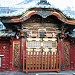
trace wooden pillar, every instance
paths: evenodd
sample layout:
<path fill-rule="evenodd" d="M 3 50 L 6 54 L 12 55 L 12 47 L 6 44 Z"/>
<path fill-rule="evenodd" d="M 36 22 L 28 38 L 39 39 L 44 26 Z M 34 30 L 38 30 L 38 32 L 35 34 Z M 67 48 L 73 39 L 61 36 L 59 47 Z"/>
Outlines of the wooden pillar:
<path fill-rule="evenodd" d="M 62 53 L 63 49 L 63 43 L 61 39 L 59 39 L 58 42 L 58 53 L 61 53 L 60 58 L 61 56 L 61 69 L 65 68 L 64 67 L 63 62 L 63 51 Z"/>
<path fill-rule="evenodd" d="M 61 51 L 61 42 L 59 38 L 58 43 L 58 52 Z"/>
<path fill-rule="evenodd" d="M 21 63 L 21 67 L 20 67 L 22 70 L 23 66 L 23 52 L 26 51 L 26 42 L 25 38 L 22 37 L 21 40 L 21 54 L 20 58 L 21 62 L 19 63 Z"/>
<path fill-rule="evenodd" d="M 12 58 L 13 51 L 12 53 L 13 47 L 11 43 L 10 48 L 10 70 L 13 70 L 12 62 L 14 61 L 12 61 L 13 57 Z"/>
<path fill-rule="evenodd" d="M 63 39 L 61 39 L 61 60 L 62 58 L 61 62 L 62 66 L 61 67 L 63 71 L 64 69 L 64 48 L 63 43 Z"/>
<path fill-rule="evenodd" d="M 71 61 L 70 65 L 70 69 L 73 70 L 74 70 L 74 58 L 75 54 L 74 50 L 75 44 L 74 44 L 72 39 L 70 46 L 71 44 L 70 49 L 70 63 Z"/>
<path fill-rule="evenodd" d="M 61 61 L 61 69 L 64 70 L 64 58 L 63 45 L 63 39 L 59 39 L 58 42 L 58 53 L 62 52 L 61 53 L 61 55 L 60 55 L 62 60 Z"/>

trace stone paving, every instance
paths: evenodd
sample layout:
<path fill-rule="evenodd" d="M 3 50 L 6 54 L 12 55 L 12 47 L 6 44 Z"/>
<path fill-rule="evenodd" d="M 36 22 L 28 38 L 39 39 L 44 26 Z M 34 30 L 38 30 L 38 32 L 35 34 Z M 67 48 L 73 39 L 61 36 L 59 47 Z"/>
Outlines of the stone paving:
<path fill-rule="evenodd" d="M 9 71 L 11 72 L 0 72 L 0 75 L 75 75 L 75 71 L 61 71 L 60 73 L 52 72 L 44 72 L 38 73 L 40 72 L 36 73 L 28 73 L 28 74 L 21 72 L 15 72 Z"/>

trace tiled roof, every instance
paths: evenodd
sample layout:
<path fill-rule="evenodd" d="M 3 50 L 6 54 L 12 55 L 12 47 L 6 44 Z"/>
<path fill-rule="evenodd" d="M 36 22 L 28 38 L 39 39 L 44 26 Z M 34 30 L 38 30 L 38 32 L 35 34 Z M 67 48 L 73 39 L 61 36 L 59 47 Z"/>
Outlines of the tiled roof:
<path fill-rule="evenodd" d="M 14 32 L 0 32 L 0 37 L 14 37 L 16 33 Z"/>
<path fill-rule="evenodd" d="M 0 17 L 2 17 L 2 16 L 18 16 L 18 15 L 21 15 L 26 12 L 25 11 L 27 11 L 28 9 L 30 9 L 30 8 L 39 8 L 40 6 L 41 8 L 54 8 L 60 10 L 62 13 L 65 14 L 66 16 L 70 18 L 74 18 L 75 19 L 75 10 L 72 9 L 71 7 L 69 7 L 70 9 L 68 9 L 68 7 L 64 8 L 63 7 L 61 8 L 61 7 L 58 7 L 56 5 L 51 4 L 51 2 L 48 0 L 45 1 L 45 0 L 31 0 L 29 1 L 29 0 L 24 0 L 23 2 L 16 4 L 14 6 L 11 6 L 11 7 L 0 7 Z M 74 7 L 74 6 L 73 6 Z M 63 8 L 63 9 L 62 8 Z"/>

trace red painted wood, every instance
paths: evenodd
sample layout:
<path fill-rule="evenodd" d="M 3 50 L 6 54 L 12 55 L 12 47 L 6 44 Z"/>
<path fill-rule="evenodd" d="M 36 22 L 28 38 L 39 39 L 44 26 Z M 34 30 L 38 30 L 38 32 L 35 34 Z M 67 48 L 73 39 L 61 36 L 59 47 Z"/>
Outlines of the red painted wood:
<path fill-rule="evenodd" d="M 71 43 L 70 52 L 70 59 L 71 65 L 70 63 L 71 67 L 71 70 L 75 70 L 75 43 Z"/>
<path fill-rule="evenodd" d="M 5 41 L 6 42 L 1 41 L 0 44 L 0 55 L 4 55 L 2 58 L 2 63 L 0 69 L 7 70 L 11 69 L 10 68 L 10 47 L 9 43 Z"/>
<path fill-rule="evenodd" d="M 20 41 L 21 41 L 21 48 L 20 53 L 21 53 L 20 57 L 21 69 L 22 69 L 23 64 L 22 66 L 23 58 L 23 50 L 22 41 L 22 37 Z"/>
<path fill-rule="evenodd" d="M 62 38 L 60 44 L 61 42 L 61 57 L 62 61 L 61 59 L 62 66 L 61 64 L 62 67 L 62 70 L 64 70 L 64 50 L 63 52 L 64 48 L 64 45 L 63 47 L 64 42 Z"/>
<path fill-rule="evenodd" d="M 21 49 L 20 53 L 21 53 L 20 59 L 21 65 L 21 70 L 23 67 L 23 51 L 26 51 L 26 42 L 25 38 L 21 38 Z"/>
<path fill-rule="evenodd" d="M 48 72 L 48 71 L 56 71 L 59 72 L 61 70 L 61 58 L 60 58 L 60 53 L 59 54 L 58 53 L 56 54 L 56 53 L 53 53 L 53 54 L 49 52 L 46 54 L 46 52 L 41 53 L 41 52 L 39 53 L 39 52 L 34 53 L 34 52 L 29 52 L 29 54 L 28 53 L 26 53 L 26 63 L 25 63 L 25 57 L 23 58 L 23 66 L 25 66 L 26 65 L 26 67 L 23 67 L 23 70 L 24 72 L 28 73 L 28 72 L 45 72 L 46 71 Z M 47 60 L 50 60 L 50 61 L 47 61 Z M 48 54 L 49 53 L 49 54 Z M 24 55 L 25 56 L 25 55 Z M 48 58 L 49 57 L 49 58 Z M 57 58 L 56 57 L 57 57 Z M 39 59 L 40 58 L 40 59 Z M 58 66 L 59 65 L 59 66 Z M 39 68 L 40 67 L 40 68 Z"/>
<path fill-rule="evenodd" d="M 63 46 L 63 39 L 59 39 L 58 42 L 58 52 L 61 53 L 61 60 L 62 58 L 61 63 L 61 67 L 63 71 L 64 69 L 64 57 Z"/>
<path fill-rule="evenodd" d="M 61 42 L 62 41 L 58 40 L 58 51 L 62 50 L 61 49 Z"/>
<path fill-rule="evenodd" d="M 70 47 L 70 42 L 68 40 L 64 40 L 63 43 L 63 50 L 64 62 L 64 69 L 66 70 L 70 70 L 70 53 L 70 49 L 68 50 L 67 51 L 68 47 Z M 66 51 L 64 49 L 64 45 L 65 43 L 69 43 L 68 44 Z M 67 56 L 69 56 L 68 59 L 67 65 L 68 63 L 69 65 L 67 66 L 65 66 L 66 62 L 65 64 L 66 60 L 65 58 L 67 58 Z M 67 52 L 68 51 L 69 55 L 67 55 L 66 57 L 65 55 Z M 66 52 L 66 53 L 65 54 L 65 52 Z"/>
<path fill-rule="evenodd" d="M 12 62 L 12 57 L 13 59 L 12 54 L 12 43 L 10 46 L 10 70 L 12 70 L 12 65 L 13 67 Z"/>

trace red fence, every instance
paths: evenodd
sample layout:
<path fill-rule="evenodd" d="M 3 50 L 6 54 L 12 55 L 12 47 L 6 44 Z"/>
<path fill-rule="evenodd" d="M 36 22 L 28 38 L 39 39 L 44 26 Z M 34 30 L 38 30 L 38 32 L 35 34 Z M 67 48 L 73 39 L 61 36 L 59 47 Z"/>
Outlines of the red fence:
<path fill-rule="evenodd" d="M 27 52 L 25 56 L 25 52 L 23 55 L 23 71 L 27 73 L 30 72 L 40 72 L 51 71 L 55 71 L 59 72 L 61 69 L 61 58 L 60 53 L 55 53 L 47 52 L 49 53 L 43 52 Z"/>

